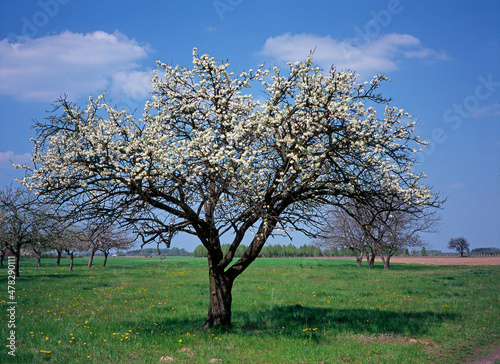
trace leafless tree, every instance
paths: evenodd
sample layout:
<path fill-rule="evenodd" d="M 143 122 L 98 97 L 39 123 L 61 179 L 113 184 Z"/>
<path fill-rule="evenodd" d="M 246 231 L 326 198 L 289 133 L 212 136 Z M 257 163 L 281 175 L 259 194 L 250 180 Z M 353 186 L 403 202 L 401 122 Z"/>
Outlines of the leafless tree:
<path fill-rule="evenodd" d="M 448 248 L 451 249 L 458 251 L 460 253 L 461 257 L 464 257 L 464 254 L 470 252 L 470 246 L 467 240 L 463 237 L 460 237 L 456 238 L 452 238 L 448 243 Z"/>
<path fill-rule="evenodd" d="M 30 245 L 36 247 L 39 252 L 43 249 L 42 246 L 46 246 L 46 242 L 48 231 L 45 227 L 47 222 L 47 217 L 44 213 L 44 209 L 39 203 L 34 195 L 24 188 L 14 188 L 10 186 L 0 190 L 0 210 L 2 214 L 0 239 L 2 240 L 2 246 L 6 247 L 15 257 L 15 266 L 14 273 L 16 277 L 19 277 L 19 263 L 22 249 L 28 248 Z"/>
<path fill-rule="evenodd" d="M 69 271 L 72 271 L 74 266 L 74 254 L 78 252 L 82 252 L 86 251 L 86 245 L 79 237 L 73 240 L 69 241 L 68 241 L 63 245 L 64 247 L 64 251 L 68 254 L 70 261 L 69 267 Z"/>
<path fill-rule="evenodd" d="M 322 232 L 325 236 L 321 239 L 323 246 L 330 244 L 339 244 L 354 251 L 359 265 L 362 258 L 362 252 L 366 253 L 370 268 L 374 267 L 375 256 L 379 255 L 383 261 L 384 269 L 389 269 L 391 257 L 402 249 L 421 247 L 425 245 L 421 238 L 421 233 L 429 233 L 436 232 L 439 224 L 438 208 L 443 204 L 444 200 L 435 198 L 432 208 L 413 205 L 401 199 L 392 197 L 387 199 L 369 200 L 363 203 L 353 200 L 347 201 L 340 207 L 333 207 L 331 213 L 327 216 L 326 229 Z"/>
<path fill-rule="evenodd" d="M 121 229 L 116 226 L 112 226 L 102 231 L 99 235 L 99 244 L 98 249 L 104 253 L 104 258 L 103 267 L 106 267 L 108 257 L 111 250 L 114 249 L 120 250 L 123 249 L 125 250 L 130 248 L 134 243 L 135 239 L 132 238 L 125 230 Z"/>
<path fill-rule="evenodd" d="M 357 266 L 360 267 L 364 255 L 367 251 L 367 246 L 369 242 L 367 235 L 359 223 L 355 220 L 340 207 L 332 207 L 327 216 L 325 225 L 315 240 L 315 245 L 323 249 L 336 248 L 346 248 L 352 251 L 356 258 Z"/>
<path fill-rule="evenodd" d="M 402 249 L 407 248 L 422 248 L 426 245 L 421 236 L 421 233 L 431 233 L 436 232 L 439 224 L 439 217 L 435 211 L 427 213 L 421 216 L 412 214 L 411 211 L 399 210 L 389 212 L 387 218 L 384 223 L 384 235 L 380 242 L 380 255 L 384 265 L 384 269 L 389 269 L 389 261 L 392 256 Z"/>

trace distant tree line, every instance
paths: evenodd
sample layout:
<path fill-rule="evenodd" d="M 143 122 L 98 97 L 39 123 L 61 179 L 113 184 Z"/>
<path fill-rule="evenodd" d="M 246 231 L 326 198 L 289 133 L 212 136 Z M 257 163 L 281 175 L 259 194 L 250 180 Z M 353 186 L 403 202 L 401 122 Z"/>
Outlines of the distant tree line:
<path fill-rule="evenodd" d="M 305 244 L 298 247 L 290 243 L 287 245 L 275 244 L 277 245 L 267 245 L 263 247 L 260 253 L 261 257 L 312 257 L 335 256 L 349 256 L 353 255 L 352 252 L 347 249 L 329 249 L 323 250 L 317 246 Z M 193 253 L 193 257 L 207 257 L 207 249 L 201 244 L 196 247 Z M 235 257 L 241 257 L 248 247 L 244 245 L 240 245 L 236 251 Z M 221 246 L 223 253 L 227 252 L 230 246 L 228 243 Z"/>
<path fill-rule="evenodd" d="M 471 250 L 470 253 L 473 254 L 500 254 L 500 248 L 488 247 L 486 248 L 476 248 Z"/>
<path fill-rule="evenodd" d="M 130 256 L 159 256 L 158 249 L 154 248 L 147 248 L 143 249 L 139 249 L 128 251 L 123 255 Z M 193 253 L 187 251 L 183 248 L 180 249 L 175 247 L 168 249 L 160 249 L 161 256 L 193 256 Z"/>

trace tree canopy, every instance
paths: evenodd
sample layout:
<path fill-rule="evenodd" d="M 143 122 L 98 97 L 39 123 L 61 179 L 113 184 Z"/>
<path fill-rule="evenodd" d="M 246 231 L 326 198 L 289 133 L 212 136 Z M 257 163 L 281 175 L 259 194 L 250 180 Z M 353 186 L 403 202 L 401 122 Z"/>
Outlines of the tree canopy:
<path fill-rule="evenodd" d="M 463 257 L 465 253 L 469 253 L 470 251 L 470 245 L 468 241 L 463 237 L 459 237 L 457 238 L 452 238 L 448 243 L 448 248 L 451 249 L 456 250 Z"/>
<path fill-rule="evenodd" d="M 379 75 L 366 82 L 358 82 L 356 74 L 332 69 L 326 71 L 313 65 L 312 54 L 303 62 L 288 63 L 286 72 L 274 67 L 271 72 L 263 67 L 236 75 L 227 62 L 219 62 L 207 55 L 199 55 L 194 49 L 192 68 L 157 63 L 164 73 L 160 76 L 155 70 L 152 81 L 153 93 L 140 118 L 110 105 L 102 94 L 96 98 L 90 97 L 86 107 L 80 107 L 64 98 L 58 101 L 51 116 L 35 125 L 37 132 L 33 154 L 34 168 L 25 167 L 29 172 L 22 182 L 50 199 L 73 204 L 75 213 L 91 216 L 97 214 L 128 223 L 147 242 L 160 238 L 168 244 L 176 232 L 195 234 L 208 251 L 211 298 L 206 326 L 230 325 L 231 290 L 234 280 L 257 256 L 268 238 L 279 228 L 285 231 L 291 228 L 309 234 L 319 221 L 319 212 L 325 204 L 338 203 L 340 196 L 362 201 L 375 198 L 384 199 L 394 196 L 417 205 L 429 204 L 433 197 L 431 189 L 421 182 L 425 175 L 412 173 L 414 154 L 425 144 L 414 133 L 416 122 L 403 110 L 394 106 L 377 91 L 386 77 Z M 253 229 L 254 234 L 244 254 L 234 262 L 235 253 L 246 233 Z M 223 234 L 231 240 L 229 250 L 223 253 L 220 242 Z M 251 86 L 264 93 L 265 99 L 255 98 L 248 92 Z"/>

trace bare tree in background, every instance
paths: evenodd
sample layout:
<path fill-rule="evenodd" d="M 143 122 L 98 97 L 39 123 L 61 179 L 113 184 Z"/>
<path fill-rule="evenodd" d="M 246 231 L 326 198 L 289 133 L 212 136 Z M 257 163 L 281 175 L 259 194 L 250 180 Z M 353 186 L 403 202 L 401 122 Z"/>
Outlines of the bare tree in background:
<path fill-rule="evenodd" d="M 40 205 L 35 196 L 27 190 L 23 188 L 18 188 L 6 187 L 0 191 L 0 211 L 2 215 L 0 237 L 1 245 L 9 250 L 15 257 L 15 266 L 14 273 L 16 277 L 19 277 L 19 263 L 22 249 L 28 248 L 30 245 L 40 252 L 47 247 L 47 234 L 50 234 L 47 222 L 47 216 L 44 212 L 44 207 Z"/>
<path fill-rule="evenodd" d="M 340 207 L 332 207 L 327 216 L 325 226 L 314 241 L 315 245 L 324 249 L 337 248 L 339 249 L 346 248 L 353 252 L 356 258 L 357 266 L 360 267 L 364 255 L 367 251 L 367 246 L 369 242 L 366 234 L 362 227 L 359 223 Z"/>
<path fill-rule="evenodd" d="M 83 241 L 81 236 L 78 235 L 82 233 L 80 232 L 79 232 L 75 231 L 75 234 L 74 239 L 68 240 L 65 241 L 62 246 L 64 247 L 64 251 L 68 254 L 70 261 L 69 267 L 69 271 L 72 271 L 74 266 L 74 254 L 78 252 L 82 252 L 86 251 L 87 247 L 86 243 Z"/>
<path fill-rule="evenodd" d="M 460 253 L 461 257 L 464 257 L 464 253 L 469 253 L 470 251 L 470 246 L 467 240 L 463 237 L 459 237 L 457 238 L 452 238 L 448 243 L 448 248 L 451 249 L 458 251 Z"/>
<path fill-rule="evenodd" d="M 326 228 L 320 234 L 324 235 L 317 243 L 323 247 L 343 247 L 351 249 L 355 253 L 358 266 L 360 266 L 363 253 L 367 254 L 370 269 L 374 267 L 374 260 L 376 255 L 380 256 L 385 269 L 389 269 L 390 258 L 402 249 L 407 248 L 417 248 L 425 245 L 421 238 L 421 233 L 431 233 L 437 231 L 439 221 L 438 208 L 445 202 L 436 198 L 433 203 L 434 208 L 423 208 L 418 205 L 413 205 L 400 199 L 393 198 L 384 200 L 372 200 L 362 204 L 354 200 L 347 201 L 340 207 L 333 207 L 327 217 Z"/>
<path fill-rule="evenodd" d="M 103 267 L 106 267 L 107 261 L 109 254 L 112 249 L 122 250 L 126 250 L 130 248 L 133 244 L 135 239 L 134 239 L 124 230 L 115 225 L 113 225 L 106 229 L 101 232 L 99 236 L 99 245 L 98 249 L 104 253 L 104 258 Z"/>
<path fill-rule="evenodd" d="M 419 213 L 414 212 L 409 206 L 404 206 L 387 213 L 387 217 L 384 222 L 385 230 L 383 239 L 381 240 L 382 246 L 380 250 L 380 255 L 384 265 L 384 269 L 389 269 L 389 264 L 390 258 L 402 249 L 407 248 L 424 248 L 426 244 L 422 239 L 421 233 L 434 233 L 438 231 L 440 219 L 437 210 L 429 211 L 423 211 Z"/>

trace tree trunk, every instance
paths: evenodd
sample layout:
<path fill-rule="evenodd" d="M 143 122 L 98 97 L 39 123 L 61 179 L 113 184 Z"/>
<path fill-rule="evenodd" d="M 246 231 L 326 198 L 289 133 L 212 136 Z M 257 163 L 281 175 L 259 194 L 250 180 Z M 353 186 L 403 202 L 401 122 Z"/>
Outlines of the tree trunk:
<path fill-rule="evenodd" d="M 41 266 L 41 255 L 37 253 L 36 256 L 37 254 L 37 267 L 40 268 Z"/>
<path fill-rule="evenodd" d="M 375 254 L 370 254 L 369 261 L 369 268 L 373 268 L 372 269 L 374 268 Z"/>
<path fill-rule="evenodd" d="M 70 262 L 69 271 L 72 271 L 73 267 L 74 259 L 73 251 L 70 255 Z"/>
<path fill-rule="evenodd" d="M 357 266 L 357 267 L 361 267 L 362 259 L 362 257 L 358 257 L 356 258 Z"/>
<path fill-rule="evenodd" d="M 385 270 L 389 270 L 389 267 L 390 255 L 384 256 L 385 255 L 381 255 L 381 259 L 383 263 L 383 266 Z"/>
<path fill-rule="evenodd" d="M 92 265 L 93 260 L 95 252 L 94 248 L 93 250 L 92 248 L 90 258 L 89 257 L 88 267 L 86 268 L 90 269 Z"/>
<path fill-rule="evenodd" d="M 219 271 L 212 267 L 209 268 L 210 292 L 210 297 L 208 314 L 205 325 L 205 329 L 218 326 L 219 327 L 227 327 L 231 326 L 231 311 L 233 279 L 228 278 L 226 274 L 222 271 Z"/>
<path fill-rule="evenodd" d="M 107 260 L 109 253 L 110 252 L 104 252 L 104 258 L 103 267 L 106 267 Z"/>
<path fill-rule="evenodd" d="M 15 254 L 14 252 L 15 259 L 14 274 L 16 278 L 20 277 L 19 271 L 20 255 L 20 250 L 18 254 Z"/>
<path fill-rule="evenodd" d="M 60 262 L 62 253 L 62 250 L 56 250 L 57 252 L 57 257 L 56 266 L 60 266 Z"/>

